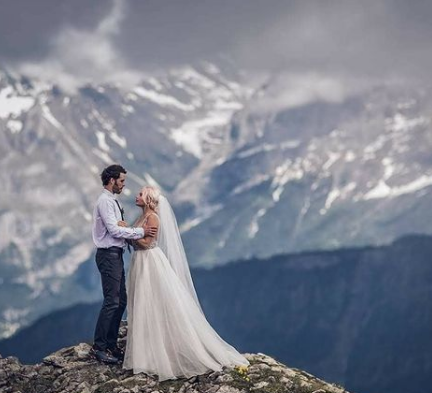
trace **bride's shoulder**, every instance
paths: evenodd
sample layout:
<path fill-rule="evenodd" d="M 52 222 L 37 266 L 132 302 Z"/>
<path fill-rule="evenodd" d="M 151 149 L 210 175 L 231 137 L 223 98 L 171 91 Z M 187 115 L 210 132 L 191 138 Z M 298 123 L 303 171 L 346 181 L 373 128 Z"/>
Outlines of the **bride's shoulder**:
<path fill-rule="evenodd" d="M 158 223 L 159 221 L 159 217 L 157 213 L 153 212 L 150 212 L 146 218 L 146 221 L 149 223 Z"/>

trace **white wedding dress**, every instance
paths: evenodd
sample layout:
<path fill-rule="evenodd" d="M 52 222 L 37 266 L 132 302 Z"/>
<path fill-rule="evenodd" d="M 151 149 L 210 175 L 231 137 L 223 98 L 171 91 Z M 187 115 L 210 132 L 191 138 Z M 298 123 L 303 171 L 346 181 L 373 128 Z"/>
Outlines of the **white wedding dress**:
<path fill-rule="evenodd" d="M 127 312 L 128 316 L 128 334 L 123 368 L 131 370 L 136 373 L 156 374 L 160 381 L 203 374 L 212 370 L 219 371 L 225 366 L 248 365 L 248 361 L 231 346 L 221 339 L 207 321 L 202 311 L 193 288 L 188 288 L 189 284 L 181 278 L 155 240 L 149 249 L 134 250 L 127 280 L 128 294 Z"/>

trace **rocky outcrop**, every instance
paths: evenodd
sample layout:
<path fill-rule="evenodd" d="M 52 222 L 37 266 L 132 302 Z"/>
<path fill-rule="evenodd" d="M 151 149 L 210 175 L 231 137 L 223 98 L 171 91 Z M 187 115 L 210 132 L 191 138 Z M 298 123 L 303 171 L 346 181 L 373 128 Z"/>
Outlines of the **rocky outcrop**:
<path fill-rule="evenodd" d="M 327 383 L 301 370 L 289 368 L 270 357 L 263 354 L 246 354 L 251 366 L 224 370 L 220 372 L 214 372 L 186 379 L 182 379 L 159 382 L 157 377 L 144 374 L 135 375 L 131 372 L 123 370 L 121 365 L 108 365 L 100 364 L 89 356 L 90 344 L 82 343 L 78 345 L 62 349 L 44 358 L 43 362 L 35 365 L 22 365 L 16 357 L 0 358 L 0 393 L 157 393 L 238 393 L 242 392 L 265 393 L 280 393 L 284 392 L 297 393 L 342 393 L 346 392 L 342 387 Z M 121 345 L 124 345 L 124 339 L 125 327 L 123 327 Z"/>
<path fill-rule="evenodd" d="M 341 387 L 327 383 L 303 371 L 289 368 L 270 357 L 263 354 L 250 354 L 246 355 L 251 364 L 248 368 L 227 369 L 220 372 L 215 372 L 187 379 L 182 379 L 159 382 L 156 377 L 143 374 L 134 375 L 132 372 L 123 370 L 120 365 L 110 366 L 101 364 L 89 358 L 88 353 L 90 346 L 86 344 L 80 344 L 76 346 L 63 349 L 45 358 L 42 363 L 31 366 L 21 364 L 16 357 L 0 358 L 0 393 L 7 393 L 142 393 L 172 393 L 176 392 L 187 393 L 232 393 L 249 392 L 262 393 L 266 392 L 319 393 L 340 393 L 347 392 Z"/>

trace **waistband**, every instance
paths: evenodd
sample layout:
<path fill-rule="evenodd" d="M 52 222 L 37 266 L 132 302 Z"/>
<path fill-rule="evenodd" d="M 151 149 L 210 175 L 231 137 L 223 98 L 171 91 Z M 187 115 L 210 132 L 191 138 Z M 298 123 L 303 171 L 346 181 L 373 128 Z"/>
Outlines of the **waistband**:
<path fill-rule="evenodd" d="M 124 248 L 116 246 L 110 246 L 112 247 L 102 248 L 97 248 L 97 251 L 114 251 L 123 253 L 124 252 Z"/>

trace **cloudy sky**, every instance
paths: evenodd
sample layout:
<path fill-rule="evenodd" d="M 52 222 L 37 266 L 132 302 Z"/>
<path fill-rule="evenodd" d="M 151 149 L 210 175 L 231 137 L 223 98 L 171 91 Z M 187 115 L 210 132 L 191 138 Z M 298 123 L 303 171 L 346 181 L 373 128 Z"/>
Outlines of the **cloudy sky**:
<path fill-rule="evenodd" d="M 428 0 L 351 0 L 217 0 L 0 0 L 0 66 L 34 76 L 66 84 L 80 83 L 87 80 L 129 82 L 133 83 L 143 75 L 160 71 L 174 66 L 225 57 L 233 60 L 240 67 L 255 71 L 275 71 L 295 75 L 317 75 L 321 78 L 342 78 L 380 80 L 429 81 L 432 62 L 432 2 Z"/>

